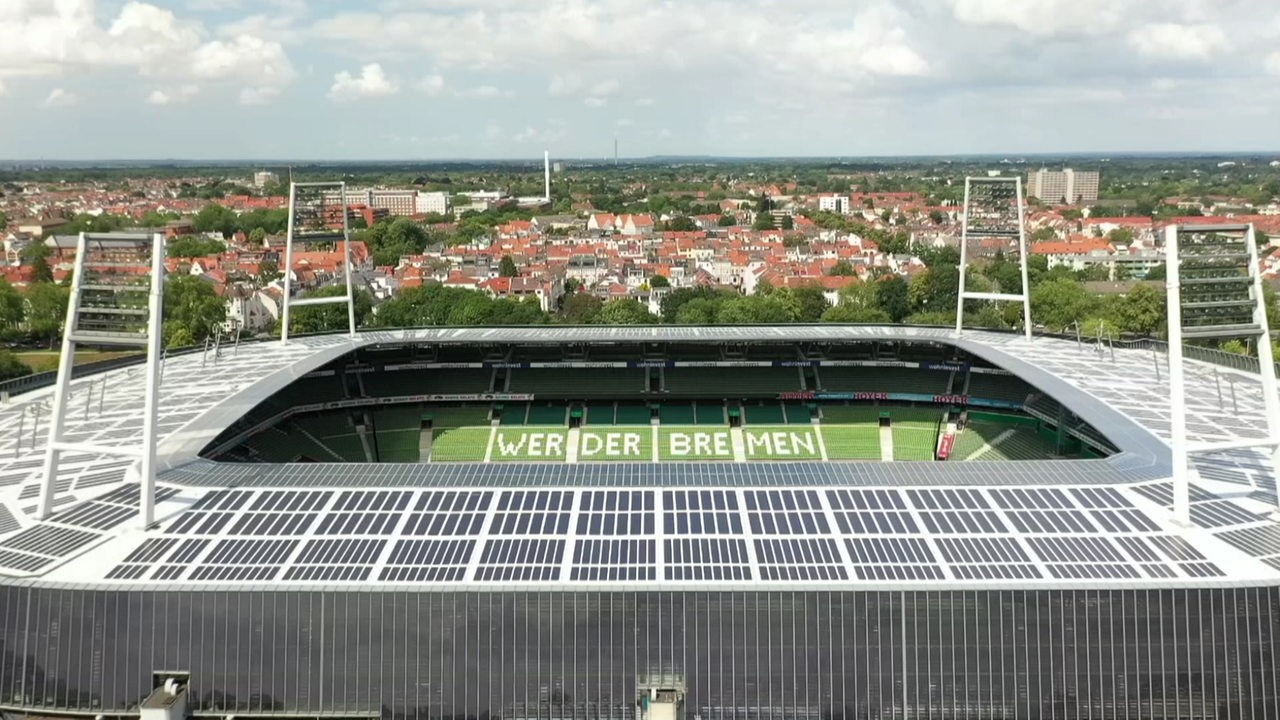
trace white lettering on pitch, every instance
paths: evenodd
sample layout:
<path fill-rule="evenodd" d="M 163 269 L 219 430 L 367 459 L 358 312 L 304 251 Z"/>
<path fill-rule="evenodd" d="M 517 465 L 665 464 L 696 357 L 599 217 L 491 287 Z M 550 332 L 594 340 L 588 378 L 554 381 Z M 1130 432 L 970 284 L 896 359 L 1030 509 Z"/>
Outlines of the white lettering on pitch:
<path fill-rule="evenodd" d="M 745 433 L 746 449 L 748 455 L 753 457 L 759 455 L 768 456 L 817 455 L 816 441 L 812 433 L 806 432 L 801 433 L 780 431 L 755 433 L 749 432 Z"/>
<path fill-rule="evenodd" d="M 500 455 L 510 457 L 519 456 L 523 453 L 531 457 L 558 457 L 563 455 L 563 448 L 564 436 L 556 433 L 533 432 L 520 434 L 516 442 L 508 442 L 504 434 L 499 433 L 496 439 Z"/>
<path fill-rule="evenodd" d="M 500 454 L 504 456 L 518 456 L 523 450 L 528 436 L 521 434 L 517 443 L 508 443 L 502 433 L 499 433 L 496 440 L 499 447 Z"/>
<path fill-rule="evenodd" d="M 551 457 L 557 457 L 563 455 L 563 446 L 564 436 L 559 434 L 549 434 L 545 436 L 546 456 Z"/>
<path fill-rule="evenodd" d="M 585 433 L 581 434 L 580 457 L 586 457 L 602 454 L 608 457 L 639 456 L 641 437 L 639 433 L 628 432 L 624 433 L 616 432 L 608 432 L 603 434 Z"/>
<path fill-rule="evenodd" d="M 669 436 L 670 454 L 677 456 L 684 456 L 689 454 L 691 449 L 691 440 L 690 436 L 684 433 L 673 433 Z"/>
<path fill-rule="evenodd" d="M 714 433 L 714 441 L 715 455 L 722 456 L 733 454 L 730 448 L 730 439 L 727 433 Z"/>

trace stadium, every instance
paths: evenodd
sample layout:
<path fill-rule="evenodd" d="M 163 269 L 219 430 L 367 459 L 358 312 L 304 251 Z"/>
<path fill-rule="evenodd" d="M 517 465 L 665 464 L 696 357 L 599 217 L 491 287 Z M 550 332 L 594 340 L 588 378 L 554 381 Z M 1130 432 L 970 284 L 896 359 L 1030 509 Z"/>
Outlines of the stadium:
<path fill-rule="evenodd" d="M 675 720 L 786 718 L 1272 718 L 1280 715 L 1280 539 L 1275 460 L 1280 411 L 1269 345 L 1253 360 L 1181 343 L 1220 332 L 1266 338 L 1253 244 L 1200 228 L 1170 241 L 1170 304 L 1183 310 L 1168 343 L 1035 335 L 1025 294 L 1023 334 L 901 326 L 531 327 L 358 330 L 289 338 L 287 300 L 283 339 L 163 355 L 160 337 L 162 237 L 80 236 L 62 357 L 73 357 L 77 342 L 145 345 L 145 357 L 6 385 L 0 411 L 0 712 L 19 717 L 288 717 Z"/>
<path fill-rule="evenodd" d="M 125 462 L 69 455 L 58 475 L 54 514 L 36 521 L 43 431 L 21 421 L 48 391 L 21 394 L 3 408 L 3 615 L 0 690 L 7 712 L 135 714 L 161 673 L 180 674 L 196 713 L 444 717 L 635 717 L 645 685 L 683 693 L 686 712 L 704 717 L 1270 717 L 1277 709 L 1280 537 L 1270 465 L 1243 451 L 1212 458 L 1193 487 L 1190 528 L 1172 521 L 1166 388 L 1148 349 L 1094 347 L 1063 339 L 924 329 L 823 327 L 452 329 L 310 337 L 168 358 L 161 385 L 155 527 L 138 527 L 139 489 Z M 138 432 L 144 373 L 135 365 L 77 379 L 68 402 L 69 436 L 86 443 L 121 441 Z M 1256 376 L 1191 362 L 1191 426 L 1204 436 L 1248 437 L 1264 426 Z M 1235 383 L 1234 400 L 1219 401 L 1214 376 Z"/>

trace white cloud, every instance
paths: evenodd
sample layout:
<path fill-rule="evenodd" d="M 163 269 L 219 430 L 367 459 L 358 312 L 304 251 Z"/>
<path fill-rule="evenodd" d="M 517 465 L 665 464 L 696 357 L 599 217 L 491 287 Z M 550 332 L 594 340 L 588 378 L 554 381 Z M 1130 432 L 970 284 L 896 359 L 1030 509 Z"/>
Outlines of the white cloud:
<path fill-rule="evenodd" d="M 457 91 L 456 95 L 460 97 L 474 99 L 492 99 L 502 97 L 510 97 L 514 94 L 510 91 L 505 91 L 491 85 L 483 85 Z"/>
<path fill-rule="evenodd" d="M 1103 33 L 1116 26 L 1128 10 L 1148 0 L 947 0 L 957 19 L 964 23 L 976 25 L 1008 26 L 1035 36 L 1084 35 Z"/>
<path fill-rule="evenodd" d="M 67 107 L 75 105 L 79 102 L 79 97 L 73 93 L 67 91 L 62 88 L 53 88 L 41 104 L 46 107 Z"/>
<path fill-rule="evenodd" d="M 432 74 L 418 82 L 416 86 L 419 90 L 431 96 L 437 96 L 444 92 L 446 88 L 446 83 L 444 77 L 439 74 Z"/>
<path fill-rule="evenodd" d="M 146 100 L 148 104 L 157 105 L 166 105 L 184 103 L 196 96 L 200 90 L 197 85 L 185 85 L 178 88 L 170 90 L 155 89 L 148 96 Z"/>
<path fill-rule="evenodd" d="M 653 99 L 648 97 L 643 97 L 635 99 L 635 105 L 641 107 L 648 107 L 653 105 L 654 103 Z"/>
<path fill-rule="evenodd" d="M 1215 24 L 1186 25 L 1166 22 L 1149 24 L 1132 30 L 1127 37 L 1128 44 L 1141 55 L 1152 58 L 1176 60 L 1207 61 L 1228 47 L 1227 37 L 1223 29 Z"/>
<path fill-rule="evenodd" d="M 363 66 L 358 76 L 353 76 L 350 72 L 342 71 L 336 74 L 328 96 L 332 100 L 340 102 L 353 101 L 358 99 L 394 95 L 399 91 L 399 84 L 388 77 L 379 63 L 371 63 Z"/>
<path fill-rule="evenodd" d="M 582 101 L 586 107 L 595 108 L 603 107 L 608 103 L 607 99 L 595 97 L 587 97 Z"/>
<path fill-rule="evenodd" d="M 616 79 L 608 79 L 595 84 L 587 92 L 588 95 L 594 97 L 610 97 L 619 94 L 621 90 L 621 83 Z"/>
<path fill-rule="evenodd" d="M 1264 62 L 1264 66 L 1268 73 L 1273 75 L 1280 76 L 1280 50 L 1267 55 Z"/>
<path fill-rule="evenodd" d="M 238 95 L 238 100 L 241 105 L 261 105 L 268 104 L 280 95 L 280 89 L 273 87 L 246 87 L 241 89 Z"/>
<path fill-rule="evenodd" d="M 126 1 L 115 16 L 100 24 L 95 0 L 5 0 L 0 3 L 0 76 L 66 75 L 96 68 L 131 70 L 145 76 L 176 79 L 249 80 L 259 85 L 279 87 L 293 80 L 293 71 L 281 44 L 244 33 L 227 42 L 208 39 L 209 33 L 201 22 L 180 17 L 173 11 L 146 2 Z"/>
<path fill-rule="evenodd" d="M 570 74 L 566 75 L 557 75 L 552 77 L 548 91 L 549 95 L 553 97 L 563 97 L 575 95 L 580 92 L 584 84 L 582 77 L 576 74 Z"/>

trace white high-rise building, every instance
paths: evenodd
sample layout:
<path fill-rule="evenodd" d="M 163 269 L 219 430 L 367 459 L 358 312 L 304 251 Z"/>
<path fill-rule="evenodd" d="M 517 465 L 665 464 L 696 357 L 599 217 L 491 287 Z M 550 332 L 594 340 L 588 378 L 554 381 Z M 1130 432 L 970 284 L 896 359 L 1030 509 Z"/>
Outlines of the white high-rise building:
<path fill-rule="evenodd" d="M 451 198 L 446 192 L 418 192 L 416 200 L 416 214 L 448 214 L 451 206 Z"/>
<path fill-rule="evenodd" d="M 1087 204 L 1097 202 L 1099 194 L 1100 173 L 1096 171 L 1075 171 L 1069 168 L 1058 171 L 1053 171 L 1043 168 L 1028 174 L 1027 194 L 1049 204 Z"/>
<path fill-rule="evenodd" d="M 253 183 L 255 187 L 261 189 L 268 185 L 277 183 L 279 178 L 276 173 L 268 171 L 259 171 L 254 173 Z"/>

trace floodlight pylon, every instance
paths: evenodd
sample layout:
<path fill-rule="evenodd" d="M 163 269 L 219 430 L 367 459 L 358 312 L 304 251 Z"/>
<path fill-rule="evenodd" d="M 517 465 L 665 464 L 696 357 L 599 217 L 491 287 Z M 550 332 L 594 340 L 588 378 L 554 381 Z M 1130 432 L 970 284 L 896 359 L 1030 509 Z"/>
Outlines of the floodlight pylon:
<path fill-rule="evenodd" d="M 1252 224 L 1224 224 L 1220 225 L 1169 225 L 1165 232 L 1168 303 L 1168 325 L 1172 471 L 1175 520 L 1187 526 L 1190 522 L 1191 455 L 1247 448 L 1268 448 L 1274 476 L 1280 477 L 1280 404 L 1254 228 Z M 1256 342 L 1267 427 L 1264 438 L 1201 443 L 1192 448 L 1188 442 L 1183 340 L 1188 339 L 1242 339 Z"/>
<path fill-rule="evenodd" d="M 63 451 L 133 458 L 140 480 L 140 524 L 145 529 L 155 522 L 155 472 L 157 411 L 161 369 L 165 241 L 163 234 L 110 233 L 102 234 L 79 233 L 48 436 L 37 516 L 44 520 L 53 512 L 59 466 Z M 67 416 L 75 353 L 78 344 L 133 346 L 145 348 L 147 357 L 141 439 L 138 445 L 113 445 L 67 441 Z"/>
<path fill-rule="evenodd" d="M 1031 313 L 1029 295 L 1028 264 L 1029 249 L 1025 229 L 1025 209 L 1021 177 L 966 177 L 960 247 L 959 280 L 955 329 L 957 336 L 963 334 L 965 300 L 1022 302 L 1024 333 L 1029 341 L 1032 336 Z M 1002 288 L 1000 292 L 973 292 L 967 290 L 967 276 L 969 261 L 969 245 L 971 239 L 996 239 L 1015 243 L 1019 255 L 1021 292 L 1011 293 Z"/>
<path fill-rule="evenodd" d="M 287 345 L 290 332 L 291 307 L 312 305 L 347 304 L 350 337 L 356 337 L 355 305 L 351 269 L 350 227 L 345 182 L 331 182 L 291 183 L 285 249 L 284 288 L 281 318 L 282 324 L 281 341 Z M 340 242 L 343 249 L 343 271 L 346 291 L 344 295 L 293 299 L 293 250 L 295 243 L 311 244 L 322 243 L 327 244 Z"/>

